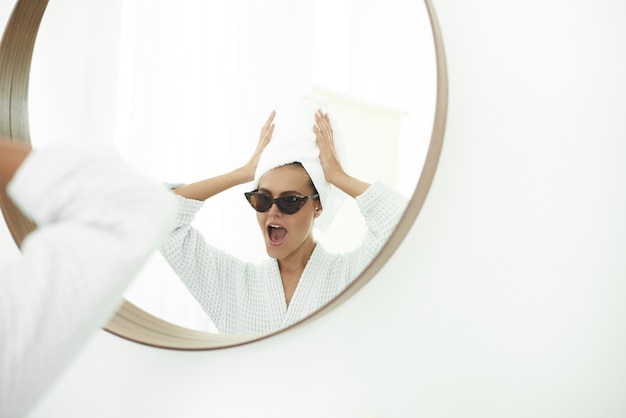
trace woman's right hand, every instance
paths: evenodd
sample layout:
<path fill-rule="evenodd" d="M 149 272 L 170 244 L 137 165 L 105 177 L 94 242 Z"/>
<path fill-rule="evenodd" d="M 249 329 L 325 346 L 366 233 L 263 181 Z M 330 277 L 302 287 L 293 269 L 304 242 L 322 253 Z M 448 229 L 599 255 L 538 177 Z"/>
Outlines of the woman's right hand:
<path fill-rule="evenodd" d="M 276 111 L 272 111 L 264 125 L 261 130 L 260 137 L 256 147 L 251 157 L 245 165 L 244 169 L 249 180 L 251 182 L 254 178 L 259 161 L 263 151 L 270 141 L 274 130 L 274 125 L 273 121 L 276 113 Z"/>

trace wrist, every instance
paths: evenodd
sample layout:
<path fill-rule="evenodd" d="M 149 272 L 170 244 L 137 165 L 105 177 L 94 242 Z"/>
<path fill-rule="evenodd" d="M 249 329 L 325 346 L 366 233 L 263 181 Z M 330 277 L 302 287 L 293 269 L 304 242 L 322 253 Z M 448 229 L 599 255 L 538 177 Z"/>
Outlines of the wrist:
<path fill-rule="evenodd" d="M 234 174 L 241 184 L 247 183 L 253 181 L 254 179 L 256 169 L 248 166 L 243 166 L 235 170 Z"/>
<path fill-rule="evenodd" d="M 337 170 L 331 173 L 330 174 L 326 179 L 329 183 L 337 187 L 341 184 L 345 182 L 349 177 L 346 172 L 341 169 L 337 169 Z"/>

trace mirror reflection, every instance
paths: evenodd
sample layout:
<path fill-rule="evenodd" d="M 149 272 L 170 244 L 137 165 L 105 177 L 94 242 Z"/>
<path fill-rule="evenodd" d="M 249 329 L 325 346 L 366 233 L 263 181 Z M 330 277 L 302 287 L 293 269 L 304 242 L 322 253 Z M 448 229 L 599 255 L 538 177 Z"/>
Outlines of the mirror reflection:
<path fill-rule="evenodd" d="M 175 188 L 173 192 L 179 196 L 179 214 L 173 231 L 163 245 L 162 253 L 217 327 L 219 332 L 235 334 L 255 334 L 272 332 L 293 324 L 314 312 L 334 298 L 358 276 L 380 250 L 397 224 L 407 204 L 406 198 L 381 182 L 369 184 L 348 174 L 341 165 L 338 136 L 334 133 L 324 100 L 319 96 L 306 96 L 291 100 L 271 114 L 262 129 L 257 146 L 246 164 L 227 173 Z M 225 252 L 207 242 L 200 231 L 192 227 L 191 223 L 202 202 L 230 188 L 253 181 L 253 190 L 244 194 L 256 213 L 256 218 L 269 260 L 257 263 L 249 262 Z M 356 200 L 367 229 L 361 244 L 347 254 L 328 253 L 313 235 L 313 227 L 326 228 L 331 222 L 345 194 Z M 242 237 L 248 237 L 252 231 L 243 231 Z"/>
<path fill-rule="evenodd" d="M 425 5 L 412 1 L 327 2 L 247 1 L 221 3 L 193 1 L 83 2 L 76 0 L 52 0 L 40 28 L 31 71 L 30 102 L 32 141 L 35 147 L 45 146 L 44 139 L 69 142 L 88 141 L 116 147 L 137 169 L 159 182 L 185 184 L 174 192 L 245 166 L 255 152 L 270 112 L 276 109 L 272 139 L 279 143 L 282 111 L 286 102 L 305 93 L 323 99 L 308 116 L 308 135 L 318 141 L 313 128 L 317 107 L 329 115 L 330 127 L 346 150 L 340 164 L 346 173 L 382 195 L 382 202 L 405 202 L 411 195 L 419 176 L 430 137 L 435 105 L 435 56 Z M 316 194 L 307 181 L 308 171 L 291 165 L 268 171 L 266 176 L 231 185 L 195 209 L 192 226 L 213 249 L 238 261 L 230 266 L 229 287 L 214 288 L 226 276 L 213 270 L 203 279 L 181 279 L 185 270 L 197 270 L 186 254 L 174 256 L 178 277 L 160 254 L 156 254 L 127 293 L 127 298 L 147 311 L 173 323 L 211 332 L 267 332 L 297 321 L 328 301 L 358 274 L 365 261 L 325 276 L 312 267 L 330 270 L 333 264 L 316 250 L 342 261 L 361 251 L 371 232 L 356 200 L 343 190 L 344 200 L 327 230 L 314 226 L 310 234 L 301 235 L 309 245 L 300 257 L 315 264 L 300 263 L 301 273 L 295 280 L 280 268 L 281 255 L 270 252 L 272 240 L 289 242 L 297 229 L 263 219 L 273 214 L 289 219 L 306 216 L 315 220 L 315 202 L 323 211 L 329 208 L 317 198 L 308 199 L 299 211 L 289 216 L 274 202 L 285 193 L 304 197 Z M 229 293 L 241 287 L 241 266 L 253 266 L 263 289 L 247 290 L 245 302 Z M 198 259 L 222 262 L 195 249 L 190 254 Z M 265 213 L 257 211 L 268 197 L 273 204 Z M 233 316 L 241 319 L 242 326 L 222 311 L 227 304 Z M 247 203 L 244 192 L 261 191 Z M 186 197 L 191 206 L 204 200 Z M 388 220 L 397 216 L 385 208 Z M 262 297 L 271 299 L 270 304 L 258 301 Z M 377 250 L 368 249 L 368 260 Z M 67 15 L 83 17 L 67 21 Z M 328 277 L 326 285 L 317 278 Z M 295 184 L 279 184 L 286 179 Z"/>

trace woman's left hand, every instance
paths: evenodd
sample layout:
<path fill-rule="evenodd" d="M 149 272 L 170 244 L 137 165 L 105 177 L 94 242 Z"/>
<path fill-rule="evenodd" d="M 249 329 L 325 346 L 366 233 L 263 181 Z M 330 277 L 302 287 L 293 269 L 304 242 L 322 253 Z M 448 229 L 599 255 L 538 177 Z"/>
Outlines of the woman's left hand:
<path fill-rule="evenodd" d="M 316 136 L 316 140 L 320 151 L 320 159 L 326 181 L 333 184 L 337 177 L 345 174 L 338 158 L 335 148 L 332 126 L 331 126 L 328 114 L 324 114 L 320 109 L 315 115 L 316 124 L 312 127 Z"/>
<path fill-rule="evenodd" d="M 325 114 L 319 109 L 315 116 L 316 123 L 313 127 L 320 153 L 320 160 L 326 181 L 353 197 L 357 197 L 366 191 L 370 184 L 352 177 L 346 173 L 340 163 L 336 152 L 332 128 L 328 114 Z"/>

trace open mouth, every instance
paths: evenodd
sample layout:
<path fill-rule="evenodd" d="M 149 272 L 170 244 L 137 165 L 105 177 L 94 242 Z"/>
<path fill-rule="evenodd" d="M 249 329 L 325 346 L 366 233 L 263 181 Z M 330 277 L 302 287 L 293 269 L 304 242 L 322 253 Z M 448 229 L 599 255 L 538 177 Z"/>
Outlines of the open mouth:
<path fill-rule="evenodd" d="M 278 245 L 283 242 L 287 235 L 287 231 L 283 226 L 271 224 L 267 226 L 267 231 L 270 243 L 273 245 Z"/>

